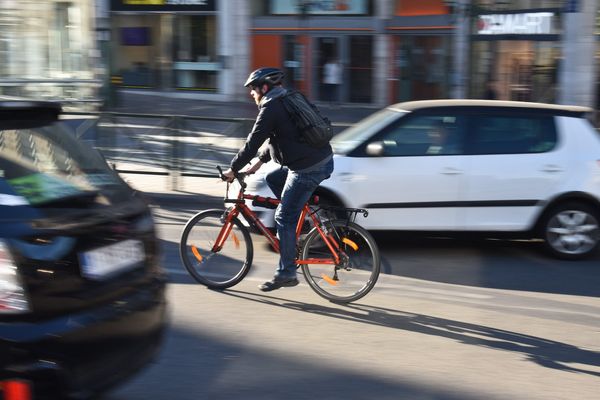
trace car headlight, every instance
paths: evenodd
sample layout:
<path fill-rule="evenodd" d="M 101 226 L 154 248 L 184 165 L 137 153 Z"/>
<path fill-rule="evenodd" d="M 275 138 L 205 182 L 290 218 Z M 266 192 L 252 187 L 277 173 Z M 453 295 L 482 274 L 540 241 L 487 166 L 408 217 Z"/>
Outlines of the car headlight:
<path fill-rule="evenodd" d="M 19 273 L 8 248 L 4 241 L 0 239 L 0 314 L 9 314 L 24 313 L 29 311 L 29 302 L 26 296 L 25 291 Z"/>

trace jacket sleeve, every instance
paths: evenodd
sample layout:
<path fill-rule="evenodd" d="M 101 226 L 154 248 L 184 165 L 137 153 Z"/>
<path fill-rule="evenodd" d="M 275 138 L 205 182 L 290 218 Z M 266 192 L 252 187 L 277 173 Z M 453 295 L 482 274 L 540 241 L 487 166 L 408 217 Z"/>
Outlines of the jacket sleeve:
<path fill-rule="evenodd" d="M 230 165 L 232 170 L 236 172 L 240 170 L 254 158 L 262 144 L 267 140 L 274 127 L 274 120 L 268 107 L 262 107 L 259 112 L 251 132 L 248 136 L 244 145 L 233 159 Z M 264 153 L 259 156 L 265 157 Z"/>
<path fill-rule="evenodd" d="M 258 155 L 259 160 L 264 163 L 266 163 L 270 161 L 272 157 L 271 156 L 270 150 L 270 146 L 266 146 Z"/>

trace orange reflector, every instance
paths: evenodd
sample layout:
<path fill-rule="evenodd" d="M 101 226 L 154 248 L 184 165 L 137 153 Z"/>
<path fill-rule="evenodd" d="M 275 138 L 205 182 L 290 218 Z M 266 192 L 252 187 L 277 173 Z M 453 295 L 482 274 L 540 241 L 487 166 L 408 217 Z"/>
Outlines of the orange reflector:
<path fill-rule="evenodd" d="M 234 243 L 236 248 L 239 248 L 240 246 L 240 242 L 235 233 L 233 232 L 231 232 Z"/>
<path fill-rule="evenodd" d="M 321 274 L 321 276 L 323 279 L 324 280 L 331 285 L 335 285 L 334 286 L 338 284 L 338 282 L 336 281 L 324 274 Z"/>
<path fill-rule="evenodd" d="M 0 382 L 0 394 L 1 396 L 3 391 L 3 399 L 8 400 L 32 400 L 32 392 L 29 383 L 24 381 L 16 380 L 10 380 L 8 381 Z"/>
<path fill-rule="evenodd" d="M 201 262 L 203 261 L 203 259 L 202 255 L 201 255 L 196 247 L 196 246 L 191 245 L 192 252 L 198 261 Z"/>
<path fill-rule="evenodd" d="M 358 245 L 354 242 L 351 240 L 347 238 L 343 238 L 342 241 L 342 242 L 346 244 L 352 248 L 356 251 L 358 250 Z"/>

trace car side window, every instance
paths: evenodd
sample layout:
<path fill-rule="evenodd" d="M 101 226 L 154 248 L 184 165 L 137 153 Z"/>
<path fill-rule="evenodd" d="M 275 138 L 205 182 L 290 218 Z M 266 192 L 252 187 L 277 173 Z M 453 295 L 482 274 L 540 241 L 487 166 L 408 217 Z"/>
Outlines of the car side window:
<path fill-rule="evenodd" d="M 417 115 L 401 119 L 386 129 L 379 138 L 384 147 L 384 156 L 401 156 L 454 155 L 463 154 L 463 131 L 459 123 L 461 118 L 454 115 L 438 114 L 440 115 Z"/>
<path fill-rule="evenodd" d="M 553 118 L 549 116 L 533 116 L 484 115 L 473 117 L 472 142 L 471 154 L 508 154 L 531 153 L 540 153 L 550 151 L 556 146 L 557 138 Z"/>

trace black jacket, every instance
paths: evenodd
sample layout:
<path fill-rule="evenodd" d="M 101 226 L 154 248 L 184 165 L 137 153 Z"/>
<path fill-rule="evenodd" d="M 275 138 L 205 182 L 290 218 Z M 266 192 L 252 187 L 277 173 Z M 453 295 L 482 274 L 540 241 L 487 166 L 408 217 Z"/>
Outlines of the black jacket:
<path fill-rule="evenodd" d="M 259 149 L 264 142 L 269 138 L 269 147 L 258 155 L 261 161 L 266 162 L 272 158 L 281 165 L 287 166 L 290 170 L 297 171 L 305 169 L 332 155 L 332 150 L 329 144 L 321 148 L 315 148 L 303 142 L 297 129 L 293 123 L 279 98 L 285 93 L 285 89 L 277 87 L 269 91 L 261 100 L 259 107 L 259 112 L 252 130 L 248 136 L 245 144 L 233 159 L 231 163 L 231 169 L 237 172 L 250 162 L 252 158 L 256 156 Z"/>

